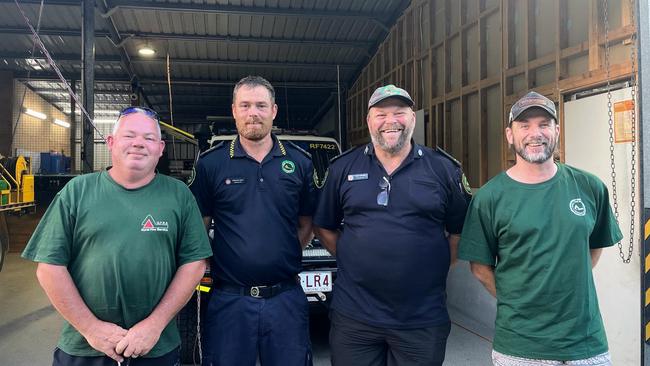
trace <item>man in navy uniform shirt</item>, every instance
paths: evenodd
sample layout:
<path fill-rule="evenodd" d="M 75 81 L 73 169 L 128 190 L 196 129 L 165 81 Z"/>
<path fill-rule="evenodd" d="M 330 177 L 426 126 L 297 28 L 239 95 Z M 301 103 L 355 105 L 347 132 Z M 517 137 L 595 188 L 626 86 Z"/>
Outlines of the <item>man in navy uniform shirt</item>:
<path fill-rule="evenodd" d="M 336 254 L 338 270 L 331 307 L 330 345 L 333 365 L 442 365 L 450 324 L 446 306 L 445 284 L 450 264 L 456 260 L 456 249 L 470 197 L 470 191 L 458 162 L 441 150 L 418 145 L 411 139 L 415 123 L 414 102 L 406 91 L 392 84 L 376 89 L 369 100 L 367 122 L 372 142 L 348 151 L 332 161 L 314 218 L 317 235 L 329 251 Z"/>
<path fill-rule="evenodd" d="M 232 141 L 223 142 L 202 154 L 196 164 L 195 175 L 190 187 L 196 198 L 206 224 L 214 220 L 213 256 L 211 270 L 215 285 L 203 326 L 204 344 L 203 365 L 255 365 L 258 355 L 262 365 L 311 365 L 311 350 L 308 325 L 308 302 L 296 276 L 301 270 L 301 249 L 311 238 L 311 218 L 314 208 L 313 185 L 312 181 L 313 167 L 308 153 L 289 142 L 282 142 L 270 132 L 277 112 L 274 89 L 268 81 L 258 76 L 248 76 L 234 86 L 232 110 L 239 135 Z"/>

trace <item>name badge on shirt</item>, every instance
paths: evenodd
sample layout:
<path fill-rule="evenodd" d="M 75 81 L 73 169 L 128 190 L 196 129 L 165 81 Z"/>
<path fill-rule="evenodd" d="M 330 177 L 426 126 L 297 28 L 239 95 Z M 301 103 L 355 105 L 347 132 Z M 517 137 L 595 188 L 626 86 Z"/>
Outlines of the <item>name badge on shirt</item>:
<path fill-rule="evenodd" d="M 226 186 L 227 185 L 236 184 L 241 184 L 245 183 L 246 179 L 244 178 L 227 178 L 225 181 Z"/>
<path fill-rule="evenodd" d="M 368 173 L 363 173 L 361 174 L 352 174 L 348 175 L 347 180 L 350 181 L 368 180 Z"/>

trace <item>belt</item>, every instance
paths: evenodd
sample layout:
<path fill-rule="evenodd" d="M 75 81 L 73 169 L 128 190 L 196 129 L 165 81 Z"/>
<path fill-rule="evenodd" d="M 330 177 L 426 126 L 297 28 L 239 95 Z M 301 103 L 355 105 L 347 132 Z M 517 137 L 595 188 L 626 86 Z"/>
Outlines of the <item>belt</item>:
<path fill-rule="evenodd" d="M 273 285 L 261 286 L 254 286 L 248 287 L 228 284 L 221 282 L 217 282 L 215 287 L 221 291 L 238 294 L 242 296 L 250 296 L 254 298 L 270 298 L 283 292 L 294 288 L 298 286 L 298 278 L 292 278 Z"/>

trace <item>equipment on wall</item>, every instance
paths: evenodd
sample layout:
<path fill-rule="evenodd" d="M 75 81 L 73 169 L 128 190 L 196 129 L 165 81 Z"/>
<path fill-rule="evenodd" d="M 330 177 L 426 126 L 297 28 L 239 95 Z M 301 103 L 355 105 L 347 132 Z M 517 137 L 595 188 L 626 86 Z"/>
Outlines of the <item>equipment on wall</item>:
<path fill-rule="evenodd" d="M 34 176 L 31 171 L 31 165 L 29 159 L 19 155 L 20 156 L 7 158 L 0 156 L 0 212 L 24 213 L 35 208 L 34 185 Z"/>

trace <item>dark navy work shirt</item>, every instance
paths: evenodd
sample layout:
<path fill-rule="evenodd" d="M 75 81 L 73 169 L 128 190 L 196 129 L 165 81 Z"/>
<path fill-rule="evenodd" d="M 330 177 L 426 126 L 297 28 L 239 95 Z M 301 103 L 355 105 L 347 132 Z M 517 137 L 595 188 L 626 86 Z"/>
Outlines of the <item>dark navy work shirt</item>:
<path fill-rule="evenodd" d="M 273 148 L 260 164 L 249 156 L 242 147 L 238 138 L 231 141 L 226 141 L 202 154 L 195 165 L 195 176 L 190 187 L 197 200 L 202 215 L 212 217 L 215 224 L 214 239 L 212 243 L 213 254 L 211 272 L 214 279 L 225 283 L 243 286 L 272 285 L 291 278 L 301 271 L 301 247 L 297 233 L 298 216 L 312 216 L 314 208 L 313 167 L 308 153 L 289 142 L 281 142 L 273 135 Z"/>
<path fill-rule="evenodd" d="M 442 152 L 414 144 L 411 151 L 399 168 L 389 176 L 375 156 L 372 143 L 350 151 L 333 160 L 314 217 L 314 225 L 331 230 L 342 228 L 336 251 L 338 275 L 334 285 L 332 308 L 346 316 L 373 326 L 389 328 L 416 328 L 441 325 L 449 321 L 446 305 L 445 285 L 450 263 L 450 252 L 445 232 L 460 234 L 470 197 L 463 187 L 461 165 Z M 382 190 L 380 183 L 384 176 L 390 180 L 388 206 L 378 205 L 377 196 Z"/>

